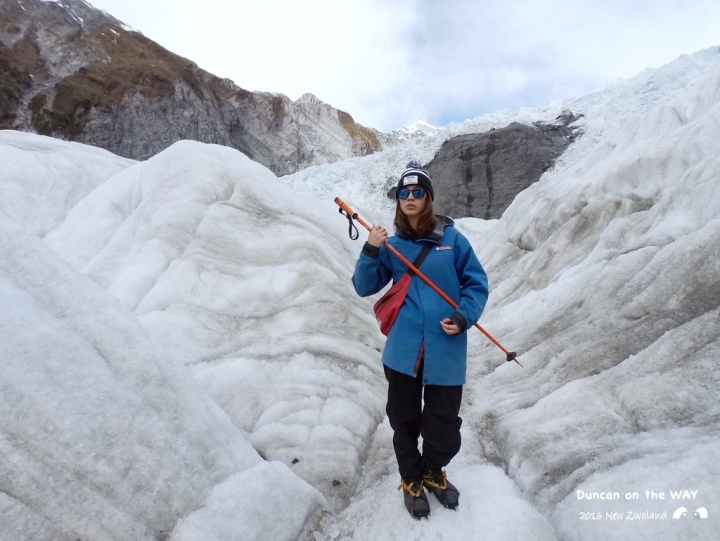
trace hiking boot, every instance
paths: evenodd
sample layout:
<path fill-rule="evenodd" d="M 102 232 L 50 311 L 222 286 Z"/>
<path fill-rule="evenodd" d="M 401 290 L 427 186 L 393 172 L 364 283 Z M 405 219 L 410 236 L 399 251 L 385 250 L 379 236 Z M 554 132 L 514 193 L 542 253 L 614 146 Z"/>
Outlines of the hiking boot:
<path fill-rule="evenodd" d="M 423 480 L 412 480 L 408 482 L 402 480 L 397 490 L 403 489 L 404 502 L 408 511 L 415 519 L 419 519 L 423 517 L 427 517 L 430 513 L 430 508 L 428 500 L 423 488 Z"/>
<path fill-rule="evenodd" d="M 446 472 L 443 470 L 423 469 L 423 483 L 434 495 L 443 506 L 449 509 L 455 509 L 459 503 L 459 492 L 456 487 L 447 481 Z"/>

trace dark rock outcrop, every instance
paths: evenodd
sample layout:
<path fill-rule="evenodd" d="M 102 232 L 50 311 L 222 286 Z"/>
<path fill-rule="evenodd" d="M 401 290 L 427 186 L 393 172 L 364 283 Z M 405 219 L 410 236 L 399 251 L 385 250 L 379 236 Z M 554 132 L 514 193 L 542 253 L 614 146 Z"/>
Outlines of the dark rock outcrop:
<path fill-rule="evenodd" d="M 576 136 L 577 132 L 565 124 L 567 118 L 563 118 L 556 124 L 545 124 L 537 123 L 533 126 L 516 123 L 500 129 L 494 129 L 484 133 L 458 136 L 445 142 L 436 156 L 426 167 L 432 178 L 435 194 L 435 207 L 437 212 L 457 218 L 472 217 L 487 219 L 499 218 L 518 193 L 537 181 Z"/>
<path fill-rule="evenodd" d="M 242 90 L 230 81 L 216 77 L 191 62 L 168 51 L 139 33 L 129 30 L 120 21 L 80 0 L 64 0 L 60 3 L 37 0 L 0 0 L 0 129 L 18 129 L 98 146 L 127 158 L 146 159 L 183 138 L 235 147 L 281 176 L 306 167 L 369 154 L 381 149 L 378 132 L 355 123 L 351 116 L 308 94 L 293 102 L 284 95 Z"/>

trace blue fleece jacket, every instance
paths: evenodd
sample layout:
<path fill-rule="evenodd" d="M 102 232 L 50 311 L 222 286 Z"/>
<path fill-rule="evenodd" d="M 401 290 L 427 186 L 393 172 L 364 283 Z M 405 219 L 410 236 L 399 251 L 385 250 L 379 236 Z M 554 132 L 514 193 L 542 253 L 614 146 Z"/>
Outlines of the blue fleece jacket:
<path fill-rule="evenodd" d="M 487 301 L 488 293 L 487 276 L 467 239 L 455 228 L 453 220 L 439 215 L 438 225 L 432 233 L 416 240 L 400 233 L 389 238 L 387 242 L 412 263 L 419 254 L 426 242 L 435 244 L 420 267 L 421 272 L 458 304 L 456 311 L 419 277 L 413 276 L 405 301 L 389 334 L 382 357 L 383 363 L 394 370 L 412 376 L 416 375 L 421 344 L 424 342 L 424 355 L 423 384 L 442 385 L 464 385 L 466 378 L 467 352 L 467 329 L 477 322 Z M 357 261 L 352 281 L 357 293 L 363 297 L 377 293 L 392 279 L 395 284 L 408 268 L 383 245 L 378 249 L 366 243 Z M 450 316 L 460 327 L 462 332 L 456 335 L 448 335 L 442 329 L 439 321 Z"/>

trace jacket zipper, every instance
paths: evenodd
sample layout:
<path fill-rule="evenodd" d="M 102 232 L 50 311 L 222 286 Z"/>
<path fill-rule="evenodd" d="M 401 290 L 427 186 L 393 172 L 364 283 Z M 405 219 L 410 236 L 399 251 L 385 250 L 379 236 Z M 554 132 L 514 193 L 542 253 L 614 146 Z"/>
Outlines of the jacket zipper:
<path fill-rule="evenodd" d="M 424 339 L 421 343 L 415 363 L 413 371 L 413 374 L 417 374 L 419 370 L 424 357 Z"/>

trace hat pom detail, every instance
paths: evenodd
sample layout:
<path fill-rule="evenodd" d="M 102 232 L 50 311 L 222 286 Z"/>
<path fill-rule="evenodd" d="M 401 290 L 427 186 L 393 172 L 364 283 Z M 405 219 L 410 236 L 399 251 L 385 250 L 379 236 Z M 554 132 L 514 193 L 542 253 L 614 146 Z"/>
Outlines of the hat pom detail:
<path fill-rule="evenodd" d="M 412 160 L 407 163 L 407 169 L 422 169 L 422 165 L 417 161 L 416 160 Z"/>
<path fill-rule="evenodd" d="M 401 189 L 407 185 L 418 185 L 427 189 L 430 194 L 430 198 L 434 200 L 434 193 L 429 173 L 427 172 L 417 160 L 411 160 L 407 165 L 407 170 L 403 172 L 398 183 L 397 190 Z"/>

